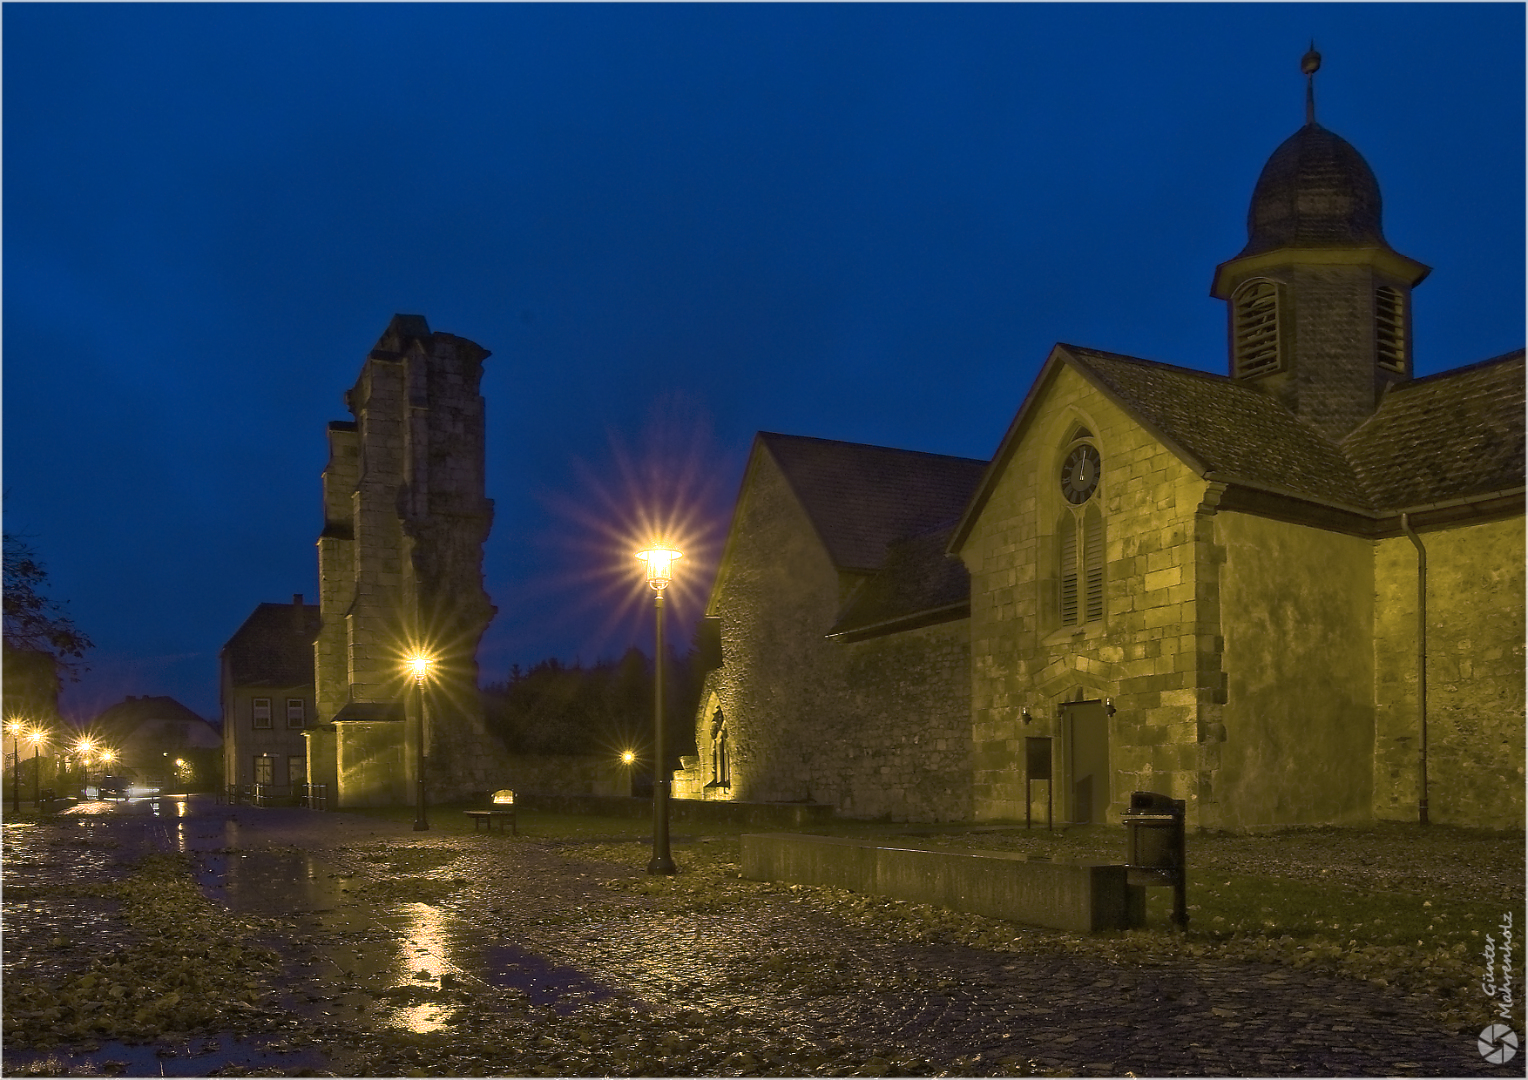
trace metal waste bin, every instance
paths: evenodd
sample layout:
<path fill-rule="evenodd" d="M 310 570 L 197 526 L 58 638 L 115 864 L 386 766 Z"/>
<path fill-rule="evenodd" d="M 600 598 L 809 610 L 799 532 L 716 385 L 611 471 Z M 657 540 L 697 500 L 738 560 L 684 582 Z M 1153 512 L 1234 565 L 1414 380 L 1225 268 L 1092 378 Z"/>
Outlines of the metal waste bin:
<path fill-rule="evenodd" d="M 1134 792 L 1131 797 L 1130 808 L 1121 815 L 1127 830 L 1127 883 L 1138 886 L 1170 886 L 1174 888 L 1173 922 L 1182 929 L 1187 925 L 1186 899 L 1185 802 L 1156 792 Z"/>

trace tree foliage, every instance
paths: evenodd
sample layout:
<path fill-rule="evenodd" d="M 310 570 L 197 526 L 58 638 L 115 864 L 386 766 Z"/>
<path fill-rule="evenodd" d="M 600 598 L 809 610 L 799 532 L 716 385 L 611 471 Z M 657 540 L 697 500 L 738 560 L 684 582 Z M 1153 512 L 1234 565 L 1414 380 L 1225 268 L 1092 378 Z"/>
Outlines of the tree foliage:
<path fill-rule="evenodd" d="M 39 653 L 52 657 L 61 671 L 76 679 L 84 669 L 82 662 L 85 653 L 94 646 L 89 637 L 77 628 L 60 603 L 48 597 L 46 590 L 48 574 L 36 552 L 16 535 L 6 532 L 3 536 L 3 639 L 6 647 L 19 653 Z"/>
<path fill-rule="evenodd" d="M 569 666 L 554 658 L 533 665 L 528 672 L 513 667 L 509 680 L 488 685 L 483 691 L 485 718 L 489 727 L 512 752 L 538 754 L 608 755 L 630 748 L 650 747 L 652 739 L 653 673 L 650 659 L 633 647 L 618 661 L 601 661 L 588 668 L 578 663 Z M 697 700 L 692 657 L 670 657 L 665 672 L 666 743 L 669 757 L 676 762 L 679 755 L 693 752 L 693 718 Z"/>

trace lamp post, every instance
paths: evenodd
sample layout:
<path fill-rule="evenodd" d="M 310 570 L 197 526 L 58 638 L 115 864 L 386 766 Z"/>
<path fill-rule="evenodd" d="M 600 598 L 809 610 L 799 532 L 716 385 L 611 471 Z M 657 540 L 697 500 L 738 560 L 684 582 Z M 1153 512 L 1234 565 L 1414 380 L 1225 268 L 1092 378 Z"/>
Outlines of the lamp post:
<path fill-rule="evenodd" d="M 655 605 L 654 728 L 655 732 L 653 794 L 654 828 L 654 851 L 646 871 L 652 874 L 673 874 L 677 868 L 671 856 L 668 829 L 668 799 L 671 780 L 665 769 L 666 755 L 664 725 L 663 696 L 664 645 L 663 634 L 664 590 L 672 580 L 672 563 L 683 556 L 681 552 L 660 541 L 635 555 L 647 563 L 647 581 L 655 592 Z"/>
<path fill-rule="evenodd" d="M 40 805 L 40 773 L 39 752 L 40 744 L 47 741 L 47 731 L 40 727 L 31 729 L 28 737 L 33 746 L 34 780 L 34 808 Z"/>
<path fill-rule="evenodd" d="M 93 741 L 88 738 L 82 738 L 74 745 L 74 750 L 80 761 L 82 770 L 81 787 L 81 796 L 85 796 L 85 791 L 88 787 L 90 759 L 90 755 L 94 752 L 95 748 Z"/>
<path fill-rule="evenodd" d="M 13 741 L 13 749 L 14 767 L 12 787 L 12 805 L 13 813 L 19 816 L 20 808 L 20 762 L 19 745 L 24 726 L 23 722 L 18 719 L 7 722 L 6 728 Z"/>
<path fill-rule="evenodd" d="M 418 733 L 416 745 L 416 818 L 413 827 L 415 831 L 424 831 L 429 829 L 427 814 L 425 772 L 426 765 L 425 740 L 424 681 L 434 658 L 415 653 L 408 661 L 414 680 L 418 726 Z"/>

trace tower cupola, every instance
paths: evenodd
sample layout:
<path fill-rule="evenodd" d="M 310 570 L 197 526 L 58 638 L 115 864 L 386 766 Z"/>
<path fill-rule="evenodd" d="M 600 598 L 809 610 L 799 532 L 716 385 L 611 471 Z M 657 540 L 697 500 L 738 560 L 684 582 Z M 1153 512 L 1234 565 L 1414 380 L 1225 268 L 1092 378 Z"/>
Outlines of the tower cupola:
<path fill-rule="evenodd" d="M 1429 268 L 1395 251 L 1383 237 L 1380 186 L 1370 166 L 1351 144 L 1315 121 L 1314 79 L 1321 59 L 1313 45 L 1300 64 L 1306 79 L 1306 123 L 1276 148 L 1255 184 L 1247 219 L 1248 241 L 1238 255 L 1217 268 L 1211 293 L 1228 302 L 1230 374 L 1254 382 L 1333 438 L 1340 439 L 1370 415 L 1387 385 L 1411 377 L 1411 289 L 1427 275 Z"/>

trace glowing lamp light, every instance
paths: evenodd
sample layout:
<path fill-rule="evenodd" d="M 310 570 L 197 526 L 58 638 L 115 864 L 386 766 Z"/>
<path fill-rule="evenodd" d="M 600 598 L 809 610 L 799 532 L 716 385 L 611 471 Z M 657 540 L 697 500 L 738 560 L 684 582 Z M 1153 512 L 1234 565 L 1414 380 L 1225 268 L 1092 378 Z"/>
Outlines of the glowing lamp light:
<path fill-rule="evenodd" d="M 647 582 L 655 591 L 662 592 L 672 580 L 672 564 L 682 557 L 682 553 L 660 540 L 651 547 L 636 553 L 636 557 L 647 562 Z"/>
<path fill-rule="evenodd" d="M 630 765 L 634 763 L 635 759 L 635 753 L 631 750 L 626 750 L 621 755 L 621 760 L 623 764 Z"/>
<path fill-rule="evenodd" d="M 515 800 L 513 789 L 501 789 L 493 794 L 492 801 L 495 805 L 513 805 Z"/>
<path fill-rule="evenodd" d="M 422 684 L 431 666 L 435 662 L 434 658 L 421 654 L 413 654 L 408 660 L 410 672 L 418 683 Z"/>

